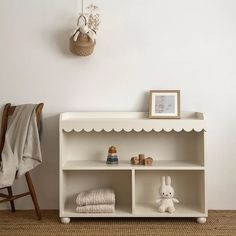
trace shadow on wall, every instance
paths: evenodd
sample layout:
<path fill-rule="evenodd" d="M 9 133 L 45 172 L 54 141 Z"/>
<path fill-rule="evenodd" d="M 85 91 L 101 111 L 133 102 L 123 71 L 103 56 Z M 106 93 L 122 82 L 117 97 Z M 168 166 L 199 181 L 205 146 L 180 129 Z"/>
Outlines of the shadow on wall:
<path fill-rule="evenodd" d="M 33 176 L 33 178 L 37 184 L 37 192 L 41 208 L 52 209 L 58 209 L 58 197 L 59 187 L 58 189 L 59 183 L 59 115 L 54 115 L 52 116 L 48 116 L 43 119 L 43 131 L 41 143 L 42 152 L 42 156 L 43 160 L 42 165 L 35 169 Z"/>
<path fill-rule="evenodd" d="M 2 118 L 2 114 L 4 107 L 4 105 L 1 105 L 0 110 L 0 128 L 1 126 Z M 1 131 L 0 130 L 0 132 L 1 132 Z"/>
<path fill-rule="evenodd" d="M 53 43 L 57 45 L 56 49 L 62 54 L 67 57 L 72 58 L 76 57 L 76 55 L 74 55 L 70 52 L 69 45 L 70 35 L 72 34 L 73 30 L 74 29 L 67 29 L 63 28 L 56 31 L 54 32 L 52 36 Z"/>
<path fill-rule="evenodd" d="M 149 91 L 144 91 L 146 92 L 143 92 L 142 96 L 140 96 L 141 101 L 139 101 L 139 104 L 138 102 L 137 107 L 141 107 L 142 109 L 142 111 L 147 111 L 148 113 L 149 109 Z"/>

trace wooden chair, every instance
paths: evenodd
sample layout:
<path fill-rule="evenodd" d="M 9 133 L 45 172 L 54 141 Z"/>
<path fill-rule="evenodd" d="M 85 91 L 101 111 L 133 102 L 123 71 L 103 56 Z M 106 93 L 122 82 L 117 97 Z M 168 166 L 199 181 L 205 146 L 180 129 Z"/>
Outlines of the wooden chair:
<path fill-rule="evenodd" d="M 25 175 L 25 176 L 29 190 L 28 192 L 23 193 L 15 195 L 13 195 L 11 186 L 7 187 L 1 188 L 0 189 L 7 189 L 8 193 L 9 194 L 6 194 L 0 193 L 0 197 L 5 199 L 1 200 L 0 199 L 0 203 L 9 201 L 11 205 L 12 212 L 15 212 L 15 209 L 14 200 L 25 196 L 30 195 L 32 199 L 34 205 L 38 220 L 41 220 L 41 214 L 37 199 L 35 190 L 32 182 L 31 177 L 29 172 L 28 171 Z M 4 146 L 5 138 L 6 130 L 7 132 L 8 119 L 13 113 L 16 107 L 17 106 L 11 106 L 11 104 L 9 103 L 5 105 L 2 116 L 2 120 L 0 138 L 0 153 L 1 155 Z M 36 114 L 38 129 L 40 128 L 40 123 L 41 115 L 44 104 L 40 103 L 39 105 L 38 103 L 36 110 Z"/>

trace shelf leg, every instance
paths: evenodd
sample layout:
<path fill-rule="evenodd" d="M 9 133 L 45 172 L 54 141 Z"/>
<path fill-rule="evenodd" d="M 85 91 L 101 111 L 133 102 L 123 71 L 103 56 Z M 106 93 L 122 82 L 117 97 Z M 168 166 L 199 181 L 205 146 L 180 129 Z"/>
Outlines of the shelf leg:
<path fill-rule="evenodd" d="M 197 223 L 202 224 L 206 223 L 206 218 L 204 217 L 198 217 L 197 219 Z"/>
<path fill-rule="evenodd" d="M 70 218 L 68 217 L 61 217 L 61 219 L 60 219 L 62 224 L 69 224 L 70 222 Z"/>

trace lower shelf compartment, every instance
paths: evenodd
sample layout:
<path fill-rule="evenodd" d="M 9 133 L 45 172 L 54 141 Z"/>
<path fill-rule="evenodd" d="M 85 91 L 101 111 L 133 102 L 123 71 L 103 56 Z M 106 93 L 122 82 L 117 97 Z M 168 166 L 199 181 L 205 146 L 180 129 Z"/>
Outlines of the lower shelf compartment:
<path fill-rule="evenodd" d="M 143 216 L 166 217 L 204 217 L 206 211 L 205 196 L 204 171 L 200 170 L 191 171 L 189 170 L 184 171 L 168 170 L 170 171 L 162 170 L 158 170 L 142 171 L 140 170 L 135 172 L 135 205 L 134 207 L 135 211 L 135 215 Z M 174 203 L 176 210 L 173 214 L 167 213 L 159 213 L 157 204 L 155 200 L 160 199 L 160 194 L 159 189 L 162 184 L 162 176 L 170 176 L 172 179 L 171 185 L 174 189 L 175 192 L 174 197 L 179 200 L 180 204 Z"/>
<path fill-rule="evenodd" d="M 188 170 L 134 170 L 79 170 L 61 171 L 62 181 L 60 192 L 60 217 L 144 217 L 197 217 L 195 218 L 207 217 L 207 209 L 205 201 L 205 170 L 196 170 L 192 171 Z M 97 188 L 110 188 L 114 189 L 116 201 L 114 213 L 80 213 L 76 212 L 76 197 L 79 192 Z M 160 199 L 159 189 L 161 182 L 162 176 L 171 176 L 172 180 L 171 184 L 175 190 L 175 196 L 180 202 L 179 204 L 175 204 L 176 211 L 171 214 L 167 212 L 163 213 L 159 213 L 156 199 Z"/>
<path fill-rule="evenodd" d="M 156 205 L 147 203 L 136 203 L 134 215 L 136 217 L 206 217 L 207 215 L 206 213 L 202 211 L 199 207 L 189 204 L 175 204 L 176 211 L 175 212 L 171 214 L 166 212 L 167 213 L 162 213 L 158 212 L 158 208 Z"/>
<path fill-rule="evenodd" d="M 131 170 L 119 170 L 115 171 L 107 170 L 106 171 L 100 170 L 80 170 L 78 171 L 69 171 L 63 172 L 63 186 L 60 197 L 60 217 L 128 217 L 132 215 L 132 195 Z M 116 202 L 115 207 L 115 213 L 96 213 L 92 214 L 88 213 L 76 213 L 76 197 L 79 192 L 85 191 L 97 188 L 110 188 L 114 189 Z"/>

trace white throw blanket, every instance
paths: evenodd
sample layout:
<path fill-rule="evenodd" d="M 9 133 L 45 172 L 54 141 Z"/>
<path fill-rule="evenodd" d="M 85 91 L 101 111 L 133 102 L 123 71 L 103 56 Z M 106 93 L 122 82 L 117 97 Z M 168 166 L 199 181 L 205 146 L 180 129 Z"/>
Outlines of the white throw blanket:
<path fill-rule="evenodd" d="M 102 204 L 98 205 L 94 205 L 78 206 L 76 207 L 76 211 L 79 213 L 114 213 L 115 209 L 115 205 L 113 204 Z"/>
<path fill-rule="evenodd" d="M 115 195 L 114 190 L 109 188 L 104 188 L 106 189 L 96 189 L 85 191 L 79 193 L 76 199 L 76 204 L 79 206 L 93 205 L 106 204 L 115 204 Z"/>
<path fill-rule="evenodd" d="M 36 105 L 32 104 L 17 106 L 15 110 L 8 123 L 8 127 L 5 138 L 5 141 L 1 157 L 2 160 L 0 164 L 0 188 L 5 187 L 11 186 L 13 183 L 15 178 L 18 178 L 41 163 L 42 161 L 39 136 L 36 115 L 35 111 L 36 109 Z"/>

